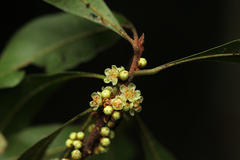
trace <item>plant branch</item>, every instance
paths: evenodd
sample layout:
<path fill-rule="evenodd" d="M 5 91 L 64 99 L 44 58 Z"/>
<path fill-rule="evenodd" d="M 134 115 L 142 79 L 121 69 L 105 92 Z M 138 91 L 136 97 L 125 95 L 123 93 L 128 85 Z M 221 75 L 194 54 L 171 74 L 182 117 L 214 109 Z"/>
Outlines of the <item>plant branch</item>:
<path fill-rule="evenodd" d="M 81 128 L 81 129 L 79 130 L 83 132 L 88 126 L 92 121 L 94 117 L 95 117 L 97 112 L 93 111 L 89 116 L 85 123 L 84 124 Z M 63 153 L 60 157 L 59 159 L 70 157 L 68 156 L 71 154 L 72 148 L 68 148 L 64 147 L 66 148 Z"/>
<path fill-rule="evenodd" d="M 97 117 L 97 121 L 95 126 L 93 130 L 87 139 L 83 144 L 82 153 L 82 158 L 81 158 L 82 160 L 88 156 L 89 155 L 93 153 L 93 149 L 95 142 L 97 142 L 100 138 L 101 137 L 100 132 L 101 128 L 105 125 L 108 120 L 110 120 L 110 116 L 108 116 L 101 112 L 98 112 Z"/>
<path fill-rule="evenodd" d="M 132 77 L 134 73 L 135 72 L 140 69 L 138 67 L 138 62 L 142 55 L 142 53 L 144 50 L 143 43 L 144 45 L 144 37 L 145 37 L 143 33 L 142 36 L 138 39 L 134 39 L 135 43 L 137 44 L 137 48 L 134 48 L 134 54 L 133 59 L 129 72 L 129 76 L 130 78 L 123 84 L 127 86 L 131 81 L 132 80 L 131 76 Z M 135 38 L 137 38 L 137 35 L 135 35 Z"/>
<path fill-rule="evenodd" d="M 135 77 L 138 76 L 149 75 L 153 75 L 164 69 L 180 64 L 192 61 L 204 59 L 211 58 L 220 57 L 240 55 L 240 53 L 234 53 L 235 54 L 233 55 L 233 53 L 226 53 L 224 54 L 209 55 L 205 56 L 197 57 L 185 59 L 186 58 L 178 60 L 164 64 L 165 65 L 161 65 L 152 69 L 140 70 L 133 73 L 133 75 L 130 80 L 131 80 Z"/>
<path fill-rule="evenodd" d="M 121 26 L 124 28 L 129 29 L 130 29 L 133 34 L 134 40 L 137 39 L 138 39 L 138 35 L 136 29 L 133 25 L 122 24 Z"/>

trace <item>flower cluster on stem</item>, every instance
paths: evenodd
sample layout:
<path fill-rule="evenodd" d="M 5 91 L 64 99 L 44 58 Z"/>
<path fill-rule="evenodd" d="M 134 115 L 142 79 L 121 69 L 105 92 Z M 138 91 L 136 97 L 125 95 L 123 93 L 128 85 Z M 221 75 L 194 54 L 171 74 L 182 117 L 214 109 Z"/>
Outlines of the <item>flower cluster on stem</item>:
<path fill-rule="evenodd" d="M 90 102 L 90 106 L 92 107 L 94 111 L 97 111 L 100 107 L 100 111 L 102 111 L 107 115 L 111 115 L 113 120 L 115 120 L 120 119 L 123 112 L 129 112 L 130 116 L 134 116 L 135 112 L 140 112 L 142 108 L 140 104 L 142 103 L 143 99 L 140 90 L 136 90 L 136 86 L 134 83 L 130 83 L 127 87 L 123 83 L 119 88 L 115 86 L 118 82 L 119 80 L 124 81 L 128 79 L 128 71 L 126 71 L 124 67 L 119 67 L 118 69 L 116 65 L 112 65 L 112 69 L 108 68 L 104 71 L 106 76 L 104 80 L 105 83 L 109 83 L 112 82 L 113 86 L 102 87 L 102 92 L 94 92 L 92 95 L 93 100 Z"/>

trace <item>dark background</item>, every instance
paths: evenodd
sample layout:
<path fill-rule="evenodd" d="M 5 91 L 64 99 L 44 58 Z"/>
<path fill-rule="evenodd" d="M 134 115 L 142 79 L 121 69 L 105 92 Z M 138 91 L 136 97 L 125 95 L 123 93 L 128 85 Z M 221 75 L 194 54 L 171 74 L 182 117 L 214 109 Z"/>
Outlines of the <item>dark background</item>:
<path fill-rule="evenodd" d="M 141 89 L 142 95 L 144 96 L 143 109 L 140 115 L 144 121 L 149 127 L 160 142 L 167 148 L 180 160 L 236 160 L 240 159 L 240 117 L 240 96 L 239 92 L 240 86 L 239 65 L 213 62 L 197 61 L 173 67 L 162 71 L 156 75 L 136 78 L 137 89 Z M 148 61 L 147 68 L 152 68 L 176 59 L 196 53 L 239 38 L 240 36 L 240 25 L 239 2 L 236 0 L 222 0 L 218 1 L 212 0 L 204 1 L 198 0 L 148 1 L 142 0 L 120 1 L 104 0 L 112 10 L 122 13 L 135 25 L 139 34 L 145 33 L 145 50 L 143 55 Z M 92 79 L 85 79 L 83 80 L 74 80 L 62 86 L 45 105 L 38 115 L 37 114 L 33 120 L 32 124 L 37 124 L 59 122 L 65 122 L 88 107 L 91 93 L 99 89 L 104 85 L 102 81 Z M 58 12 L 59 10 L 48 4 L 42 1 L 22 0 L 17 1 L 6 1 L 2 2 L 0 30 L 0 49 L 2 50 L 9 39 L 17 29 L 27 22 L 35 17 L 50 13 Z M 123 39 L 107 51 L 100 54 L 90 63 L 83 64 L 73 70 L 80 71 L 85 71 L 103 74 L 104 69 L 114 64 L 118 66 L 122 65 L 126 67 L 132 55 L 132 49 L 130 44 Z M 42 72 L 42 69 L 31 66 L 26 68 L 28 73 L 38 72 Z"/>

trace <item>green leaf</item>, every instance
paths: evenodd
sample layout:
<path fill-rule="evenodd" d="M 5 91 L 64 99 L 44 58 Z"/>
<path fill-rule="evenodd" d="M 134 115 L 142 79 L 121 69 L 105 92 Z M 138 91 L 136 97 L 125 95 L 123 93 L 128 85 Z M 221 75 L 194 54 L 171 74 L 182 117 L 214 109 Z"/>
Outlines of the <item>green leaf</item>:
<path fill-rule="evenodd" d="M 5 151 L 8 145 L 8 143 L 3 134 L 2 133 L 1 131 L 0 134 L 0 155 L 2 155 Z"/>
<path fill-rule="evenodd" d="M 145 154 L 145 160 L 176 160 L 174 156 L 161 145 L 157 140 L 151 133 L 141 120 L 140 117 L 136 116 L 137 121 L 141 132 L 141 136 L 142 142 L 144 148 Z"/>
<path fill-rule="evenodd" d="M 69 80 L 76 78 L 86 77 L 103 79 L 106 76 L 91 73 L 81 72 L 66 72 L 64 73 L 60 73 L 48 75 L 43 74 L 37 75 L 33 75 L 27 76 L 21 84 L 15 88 L 9 89 L 0 90 L 0 123 L 0 129 L 5 135 L 17 130 L 21 129 L 29 124 L 30 120 L 46 100 L 60 85 Z"/>
<path fill-rule="evenodd" d="M 45 67 L 47 72 L 58 72 L 75 67 L 81 63 L 91 60 L 98 53 L 106 49 L 116 43 L 121 37 L 106 28 L 74 15 L 63 13 L 59 13 L 40 17 L 30 22 L 18 31 L 11 39 L 3 51 L 0 63 L 0 88 L 17 86 L 24 76 L 24 71 L 18 72 L 19 69 L 33 63 L 38 66 Z M 118 15 L 123 23 L 125 18 Z"/>
<path fill-rule="evenodd" d="M 16 160 L 22 153 L 33 145 L 47 135 L 51 134 L 53 132 L 58 129 L 62 125 L 55 124 L 50 125 L 44 125 L 32 127 L 27 128 L 14 134 L 9 137 L 9 146 L 6 151 L 5 154 L 0 156 L 0 159 L 9 160 Z M 125 124 L 117 126 L 119 127 L 115 131 L 115 138 L 111 141 L 111 145 L 108 153 L 90 156 L 87 158 L 90 160 L 98 159 L 99 160 L 105 159 L 124 160 L 133 160 L 136 153 L 136 147 L 133 142 L 129 138 L 128 123 Z M 71 132 L 75 131 L 79 131 L 81 125 L 69 125 L 60 133 L 57 136 L 52 142 L 47 149 L 43 158 L 43 160 L 50 160 L 48 159 L 59 157 L 63 152 L 66 148 L 65 146 L 65 142 Z"/>
<path fill-rule="evenodd" d="M 7 73 L 4 76 L 0 77 L 0 88 L 4 88 L 13 87 L 19 84 L 24 77 L 25 76 L 25 72 L 23 71 L 15 71 Z"/>
<path fill-rule="evenodd" d="M 44 0 L 44 1 L 53 5 L 65 11 L 66 12 L 82 17 L 113 30 L 114 31 L 125 38 L 126 38 L 126 34 L 124 30 L 122 28 L 118 21 L 114 16 L 103 0 L 77 0 L 79 1 L 73 0 Z"/>
<path fill-rule="evenodd" d="M 229 62 L 240 63 L 240 39 L 238 39 L 216 47 L 210 49 L 199 53 L 176 60 L 160 66 L 156 67 L 156 68 L 138 71 L 136 71 L 133 75 L 133 76 L 150 75 L 155 74 L 164 69 L 180 64 L 196 60 L 209 60 L 225 62 Z"/>
<path fill-rule="evenodd" d="M 30 127 L 13 134 L 9 137 L 9 146 L 6 151 L 4 155 L 0 155 L 0 159 L 9 160 L 15 160 L 25 151 L 43 138 L 50 134 L 62 126 L 59 124 L 52 124 L 50 125 L 45 125 Z M 65 142 L 71 132 L 79 130 L 80 126 L 75 125 L 73 126 L 69 126 L 67 127 L 60 133 L 58 135 L 53 141 L 49 147 L 46 151 L 47 151 L 44 158 L 48 157 L 48 160 L 51 158 L 55 158 L 54 157 L 59 155 L 65 150 L 66 146 L 65 147 Z"/>
<path fill-rule="evenodd" d="M 49 145 L 58 134 L 67 126 L 81 117 L 93 111 L 91 110 L 93 109 L 89 108 L 72 119 L 67 122 L 54 132 L 48 136 L 39 141 L 33 146 L 27 150 L 27 151 L 22 154 L 18 160 L 41 160 L 41 159 L 43 156 L 45 151 Z"/>

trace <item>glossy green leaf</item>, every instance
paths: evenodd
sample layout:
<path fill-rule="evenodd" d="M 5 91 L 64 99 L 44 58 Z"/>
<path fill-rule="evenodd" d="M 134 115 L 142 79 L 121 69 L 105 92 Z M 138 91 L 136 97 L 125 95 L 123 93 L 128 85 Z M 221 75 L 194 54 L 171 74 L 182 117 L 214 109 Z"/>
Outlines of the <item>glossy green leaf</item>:
<path fill-rule="evenodd" d="M 174 156 L 161 145 L 148 129 L 141 120 L 140 117 L 136 116 L 137 121 L 141 132 L 141 136 L 142 142 L 144 148 L 145 154 L 145 160 L 176 160 Z"/>
<path fill-rule="evenodd" d="M 72 119 L 67 122 L 58 129 L 48 136 L 44 138 L 39 141 L 34 145 L 22 154 L 18 160 L 41 160 L 45 152 L 45 151 L 49 145 L 58 134 L 67 126 L 81 117 L 93 111 L 91 110 L 93 109 L 89 108 Z"/>
<path fill-rule="evenodd" d="M 57 88 L 62 84 L 67 81 L 76 78 L 86 77 L 103 79 L 105 76 L 96 74 L 83 72 L 66 72 L 64 73 L 60 73 L 48 75 L 43 74 L 27 76 L 21 84 L 15 88 L 0 90 L 0 130 L 5 134 L 9 134 L 9 133 L 20 129 L 24 127 L 29 124 L 30 120 L 46 100 L 54 91 Z"/>
<path fill-rule="evenodd" d="M 133 76 L 150 75 L 155 74 L 164 69 L 180 64 L 196 60 L 210 60 L 223 62 L 227 62 L 240 63 L 240 39 L 238 39 L 216 47 L 210 49 L 202 52 L 185 57 L 168 63 L 157 67 L 152 69 L 148 69 L 144 70 L 136 71 Z"/>
<path fill-rule="evenodd" d="M 0 63 L 0 88 L 13 87 L 17 85 L 24 78 L 24 72 L 18 70 L 32 63 L 41 67 L 45 67 L 47 72 L 58 72 L 75 67 L 81 63 L 89 61 L 98 53 L 113 45 L 121 37 L 106 28 L 74 15 L 65 13 L 58 13 L 37 18 L 26 25 L 15 34 L 9 42 L 3 51 Z M 121 15 L 117 14 L 117 15 L 123 23 L 128 22 Z"/>
<path fill-rule="evenodd" d="M 103 0 L 55 0 L 44 0 L 44 1 L 53 5 L 69 13 L 85 18 L 98 24 L 100 24 L 110 29 L 111 29 L 120 35 L 124 37 L 126 33 L 125 32 L 122 28 L 120 24 Z"/>

